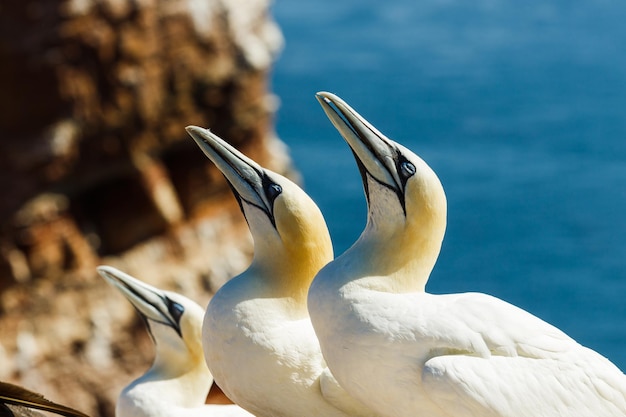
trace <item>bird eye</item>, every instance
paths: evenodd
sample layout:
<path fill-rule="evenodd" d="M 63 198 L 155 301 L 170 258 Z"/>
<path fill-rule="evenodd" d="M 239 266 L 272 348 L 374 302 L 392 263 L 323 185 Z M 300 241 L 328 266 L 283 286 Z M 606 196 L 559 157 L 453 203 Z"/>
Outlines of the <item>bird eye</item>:
<path fill-rule="evenodd" d="M 400 170 L 404 177 L 408 178 L 416 173 L 416 167 L 411 162 L 407 161 L 403 161 L 400 165 Z"/>
<path fill-rule="evenodd" d="M 267 188 L 267 194 L 270 200 L 273 201 L 282 193 L 282 188 L 279 184 L 271 183 Z"/>
<path fill-rule="evenodd" d="M 175 302 L 168 298 L 167 299 L 167 307 L 169 312 L 176 322 L 179 323 L 182 316 L 184 312 L 184 307 L 180 304 Z"/>

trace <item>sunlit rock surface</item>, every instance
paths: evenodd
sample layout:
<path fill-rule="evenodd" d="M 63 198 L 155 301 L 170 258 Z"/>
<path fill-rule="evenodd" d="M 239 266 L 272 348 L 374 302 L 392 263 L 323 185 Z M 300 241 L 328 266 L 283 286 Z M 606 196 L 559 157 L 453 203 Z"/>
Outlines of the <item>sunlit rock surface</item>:
<path fill-rule="evenodd" d="M 183 127 L 192 124 L 208 127 L 269 168 L 286 173 L 291 169 L 283 145 L 274 137 L 272 119 L 278 103 L 268 90 L 268 72 L 282 45 L 282 35 L 268 13 L 269 1 L 205 0 L 44 0 L 5 2 L 0 6 L 0 247 L 0 379 L 19 384 L 92 415 L 112 416 L 118 390 L 145 369 L 152 356 L 151 342 L 130 304 L 95 275 L 95 266 L 106 262 L 162 288 L 177 290 L 204 305 L 219 286 L 246 266 L 251 254 L 251 240 L 236 203 L 222 177 L 187 135 Z"/>

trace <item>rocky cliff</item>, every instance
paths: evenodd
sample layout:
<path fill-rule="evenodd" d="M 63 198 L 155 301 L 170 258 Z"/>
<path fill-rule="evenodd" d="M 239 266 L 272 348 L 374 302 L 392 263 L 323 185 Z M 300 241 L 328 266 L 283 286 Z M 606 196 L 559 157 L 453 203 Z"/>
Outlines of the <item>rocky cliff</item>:
<path fill-rule="evenodd" d="M 95 416 L 112 416 L 118 391 L 147 367 L 152 355 L 151 341 L 129 303 L 97 277 L 94 266 L 109 263 L 152 284 L 181 292 L 203 305 L 224 281 L 248 265 L 252 244 L 243 219 L 225 181 L 187 135 L 183 127 L 192 124 L 208 127 L 261 163 L 280 172 L 289 171 L 289 162 L 281 143 L 273 136 L 272 119 L 277 100 L 269 93 L 268 72 L 282 42 L 281 33 L 270 17 L 267 0 L 35 0 L 0 4 L 0 276 L 0 380 L 18 383 Z"/>

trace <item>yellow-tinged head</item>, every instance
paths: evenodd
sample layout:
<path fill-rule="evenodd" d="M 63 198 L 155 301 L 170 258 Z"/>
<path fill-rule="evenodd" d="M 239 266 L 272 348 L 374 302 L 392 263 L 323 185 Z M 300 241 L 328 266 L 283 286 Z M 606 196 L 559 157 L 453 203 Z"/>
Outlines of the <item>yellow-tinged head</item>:
<path fill-rule="evenodd" d="M 436 174 L 422 159 L 405 147 L 387 138 L 339 97 L 330 93 L 322 92 L 317 94 L 317 98 L 328 117 L 352 149 L 361 174 L 368 205 L 368 223 L 360 238 L 348 252 L 353 254 L 357 252 L 362 260 L 360 267 L 365 272 L 375 276 L 392 278 L 382 283 L 382 289 L 401 292 L 423 290 L 438 256 L 445 232 L 447 207 L 444 190 Z"/>
<path fill-rule="evenodd" d="M 109 284 L 121 292 L 131 303 L 144 321 L 155 344 L 155 359 L 151 370 L 153 378 L 159 377 L 165 379 L 178 378 L 186 374 L 195 374 L 194 379 L 197 378 L 196 389 L 201 393 L 197 395 L 206 395 L 213 380 L 205 362 L 201 339 L 204 310 L 195 302 L 177 293 L 161 290 L 145 283 L 111 266 L 98 266 L 97 271 Z"/>
<path fill-rule="evenodd" d="M 266 281 L 262 283 L 277 296 L 291 297 L 299 304 L 304 304 L 309 286 L 315 275 L 324 265 L 333 259 L 333 251 L 330 236 L 324 219 L 320 210 L 310 197 L 297 185 L 283 176 L 264 168 L 206 129 L 190 126 L 187 131 L 205 154 L 222 172 L 229 183 L 247 221 L 254 240 L 254 259 L 245 276 Z"/>

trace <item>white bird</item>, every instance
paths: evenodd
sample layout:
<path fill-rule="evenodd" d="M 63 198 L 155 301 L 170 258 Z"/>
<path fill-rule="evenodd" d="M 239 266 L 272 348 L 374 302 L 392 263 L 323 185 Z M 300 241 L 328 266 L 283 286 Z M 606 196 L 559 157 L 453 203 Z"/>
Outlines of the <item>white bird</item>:
<path fill-rule="evenodd" d="M 405 147 L 387 138 L 337 96 L 323 91 L 316 96 L 325 112 L 352 149 L 361 173 L 368 205 L 368 222 L 359 239 L 344 253 L 320 271 L 311 286 L 308 299 L 310 315 L 328 365 L 339 383 L 352 395 L 382 415 L 393 417 L 442 416 L 589 417 L 626 416 L 626 377 L 616 366 L 599 354 L 579 344 L 558 329 L 527 312 L 495 297 L 478 293 L 435 295 L 425 293 L 425 286 L 439 253 L 446 226 L 446 198 L 438 177 L 425 162 Z"/>
<path fill-rule="evenodd" d="M 248 223 L 254 242 L 254 257 L 248 269 L 230 280 L 217 291 L 208 305 L 203 325 L 203 343 L 206 360 L 217 382 L 229 398 L 260 417 L 319 417 L 337 417 L 373 415 L 367 408 L 347 395 L 328 371 L 308 315 L 306 300 L 309 285 L 318 270 L 333 258 L 331 239 L 323 217 L 318 207 L 302 189 L 286 178 L 260 166 L 208 130 L 191 126 L 186 129 L 205 154 L 222 172 L 230 184 Z"/>
<path fill-rule="evenodd" d="M 116 404 L 116 417 L 254 417 L 249 413 L 237 405 L 204 404 L 214 379 L 205 363 L 201 341 L 202 322 L 205 311 L 193 301 L 177 293 L 157 289 L 115 268 L 108 266 L 100 266 L 96 269 L 106 281 L 121 292 L 134 306 L 144 321 L 155 344 L 155 359 L 150 369 L 123 389 Z"/>

